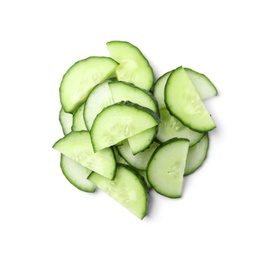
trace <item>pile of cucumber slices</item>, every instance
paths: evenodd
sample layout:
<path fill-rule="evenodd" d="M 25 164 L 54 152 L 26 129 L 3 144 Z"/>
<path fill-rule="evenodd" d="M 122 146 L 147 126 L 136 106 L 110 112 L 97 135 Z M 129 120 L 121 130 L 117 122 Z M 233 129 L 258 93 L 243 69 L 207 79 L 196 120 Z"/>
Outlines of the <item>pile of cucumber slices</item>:
<path fill-rule="evenodd" d="M 80 190 L 87 192 L 94 192 L 98 187 L 125 207 L 140 219 L 144 218 L 148 211 L 148 198 L 150 189 L 154 189 L 157 193 L 170 198 L 178 198 L 182 196 L 184 176 L 191 174 L 201 166 L 207 155 L 209 144 L 208 132 L 217 127 L 202 100 L 217 95 L 217 90 L 210 80 L 204 75 L 193 70 L 181 66 L 163 75 L 155 82 L 153 70 L 148 61 L 137 47 L 128 42 L 122 41 L 111 41 L 106 44 L 111 57 L 95 56 L 80 60 L 70 67 L 64 75 L 59 89 L 61 105 L 59 119 L 64 135 L 52 147 L 61 153 L 60 165 L 63 173 L 70 183 Z"/>

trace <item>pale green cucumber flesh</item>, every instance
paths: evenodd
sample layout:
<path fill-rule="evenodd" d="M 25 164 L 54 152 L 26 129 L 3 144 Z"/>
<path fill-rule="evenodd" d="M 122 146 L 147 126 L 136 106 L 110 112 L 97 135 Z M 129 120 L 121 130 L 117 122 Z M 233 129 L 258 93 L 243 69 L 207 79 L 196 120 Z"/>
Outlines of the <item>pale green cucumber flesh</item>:
<path fill-rule="evenodd" d="M 87 130 L 84 119 L 83 115 L 84 111 L 84 104 L 83 104 L 74 112 L 73 116 L 73 120 L 72 131 L 78 131 Z"/>
<path fill-rule="evenodd" d="M 106 57 L 89 57 L 89 58 L 76 62 L 73 66 L 69 68 L 67 72 L 63 76 L 59 91 L 60 91 L 60 100 L 63 108 L 65 112 L 72 113 L 83 103 L 84 103 L 89 94 L 95 86 L 109 77 L 118 65 L 116 61 L 110 58 Z"/>
<path fill-rule="evenodd" d="M 128 140 L 131 150 L 134 155 L 140 152 L 142 152 L 149 148 L 154 140 L 158 131 L 158 126 L 155 126 L 128 138 L 127 140 Z"/>
<path fill-rule="evenodd" d="M 96 86 L 90 93 L 85 103 L 84 112 L 84 119 L 86 126 L 87 130 L 91 130 L 94 121 L 97 115 L 106 107 L 115 103 L 112 96 L 108 83 L 110 82 L 108 81 L 104 81 Z"/>
<path fill-rule="evenodd" d="M 149 161 L 150 158 L 155 150 L 159 145 L 157 142 L 153 142 L 149 148 L 142 152 L 138 153 L 135 156 L 132 152 L 131 149 L 127 140 L 124 140 L 122 146 L 118 146 L 117 149 L 120 155 L 133 167 L 139 170 L 145 170 L 147 169 L 147 165 Z"/>
<path fill-rule="evenodd" d="M 160 109 L 160 116 L 161 122 L 158 127 L 158 132 L 156 137 L 160 142 L 164 142 L 168 140 L 176 137 L 181 138 L 185 138 L 189 140 L 190 141 L 189 146 L 193 146 L 194 145 L 200 141 L 204 135 L 204 133 L 197 132 L 182 124 L 180 121 L 170 114 L 166 108 L 162 108 L 164 109 Z"/>
<path fill-rule="evenodd" d="M 184 176 L 188 175 L 194 172 L 195 171 L 202 165 L 206 158 L 209 146 L 209 140 L 208 133 L 206 133 L 204 137 L 194 146 L 190 147 L 188 153 L 186 161 L 186 165 L 185 169 Z"/>
<path fill-rule="evenodd" d="M 216 126 L 200 97 L 193 84 L 186 72 L 181 66 L 171 73 L 167 81 L 165 89 L 165 101 L 168 111 L 174 116 L 184 124 L 193 130 L 201 132 L 205 132 L 214 129 Z"/>
<path fill-rule="evenodd" d="M 116 165 L 114 154 L 111 148 L 107 148 L 95 153 L 93 151 L 89 132 L 85 131 L 74 131 L 65 136 L 56 142 L 53 146 L 53 148 L 85 167 L 102 175 L 110 179 L 114 177 L 115 173 Z"/>
<path fill-rule="evenodd" d="M 187 155 L 189 146 L 189 140 L 186 139 L 174 138 L 157 147 L 150 159 L 147 168 L 147 178 L 150 184 L 154 189 L 158 193 L 167 197 L 174 198 L 178 198 L 182 196 L 183 178 L 186 162 Z"/>
<path fill-rule="evenodd" d="M 116 69 L 117 80 L 122 81 L 129 82 L 141 88 L 149 91 L 153 85 L 154 79 L 154 74 L 152 69 L 148 61 L 145 57 L 137 47 L 128 42 L 120 41 L 112 41 L 107 43 L 107 47 L 111 57 L 119 63 Z"/>
<path fill-rule="evenodd" d="M 189 68 L 184 68 L 195 87 L 201 98 L 204 99 L 210 98 L 217 95 L 218 93 L 218 92 L 215 86 L 209 79 L 206 75 L 203 74 L 193 70 Z"/>
<path fill-rule="evenodd" d="M 105 192 L 114 199 L 131 212 L 139 218 L 143 219 L 147 213 L 148 209 L 148 190 L 145 183 L 142 179 L 130 166 L 118 164 L 115 177 L 112 181 L 96 173 L 93 173 L 89 175 L 88 179 L 93 182 L 96 186 Z"/>
<path fill-rule="evenodd" d="M 94 121 L 92 128 L 90 132 L 94 151 L 98 151 L 104 148 L 109 147 L 118 143 L 130 137 L 142 132 L 155 126 L 159 124 L 159 119 L 158 115 L 149 109 L 143 107 L 133 103 L 126 101 L 128 102 L 120 102 L 105 108 L 97 116 Z"/>
<path fill-rule="evenodd" d="M 66 156 L 62 154 L 61 155 L 60 166 L 63 173 L 67 180 L 74 186 L 80 190 L 87 192 L 95 192 L 96 189 L 96 185 L 87 179 L 88 177 L 92 171 L 82 166 L 78 163 Z"/>
<path fill-rule="evenodd" d="M 59 121 L 61 125 L 64 136 L 65 135 L 71 132 L 71 130 L 73 122 L 73 115 L 69 113 L 67 113 L 62 109 L 64 108 L 61 108 L 59 114 Z"/>

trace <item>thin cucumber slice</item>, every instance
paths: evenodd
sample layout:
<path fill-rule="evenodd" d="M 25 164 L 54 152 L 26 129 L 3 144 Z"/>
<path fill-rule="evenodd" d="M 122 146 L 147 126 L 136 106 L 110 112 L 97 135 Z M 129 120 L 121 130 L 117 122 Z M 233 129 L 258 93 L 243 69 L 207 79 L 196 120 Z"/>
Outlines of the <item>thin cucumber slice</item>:
<path fill-rule="evenodd" d="M 156 100 L 152 94 L 151 93 L 132 84 L 120 81 L 110 81 L 109 85 L 114 102 L 117 103 L 123 101 L 130 101 L 132 102 L 148 108 L 157 113 L 158 111 L 158 105 Z"/>
<path fill-rule="evenodd" d="M 149 182 L 156 192 L 167 197 L 174 198 L 178 198 L 182 196 L 183 178 L 185 168 L 186 164 L 186 160 L 189 146 L 189 140 L 185 139 L 174 138 L 164 143 L 157 147 L 149 161 L 147 169 L 147 177 Z"/>
<path fill-rule="evenodd" d="M 158 130 L 158 126 L 155 126 L 131 137 L 130 137 L 127 139 L 129 143 L 131 150 L 134 155 L 147 149 L 151 145 L 157 134 Z"/>
<path fill-rule="evenodd" d="M 206 158 L 209 146 L 209 140 L 208 133 L 206 133 L 204 137 L 194 146 L 190 147 L 188 153 L 186 161 L 186 165 L 185 169 L 184 176 L 188 175 L 194 172 L 195 171 L 202 165 Z"/>
<path fill-rule="evenodd" d="M 146 171 L 141 170 L 137 170 L 137 171 L 143 178 L 145 182 L 148 189 L 150 190 L 152 187 L 148 181 Z"/>
<path fill-rule="evenodd" d="M 216 88 L 206 75 L 200 73 L 189 68 L 184 68 L 195 87 L 201 98 L 204 99 L 210 98 L 217 95 L 218 93 L 217 89 Z"/>
<path fill-rule="evenodd" d="M 71 67 L 70 67 L 63 77 L 60 87 L 60 100 L 63 108 L 65 112 L 72 113 L 83 103 L 84 103 L 89 94 L 95 86 L 109 77 L 118 65 L 116 61 L 110 58 L 106 57 L 90 57 L 88 58 L 77 62 Z"/>
<path fill-rule="evenodd" d="M 84 112 L 84 119 L 86 126 L 87 130 L 91 130 L 94 121 L 97 115 L 106 107 L 115 103 L 112 96 L 109 85 L 109 81 L 104 81 L 96 86 L 90 93 L 85 103 Z"/>
<path fill-rule="evenodd" d="M 160 117 L 161 123 L 159 124 L 157 138 L 160 142 L 164 142 L 171 139 L 176 137 L 181 138 L 185 138 L 189 140 L 190 141 L 189 146 L 193 146 L 201 140 L 205 133 L 196 132 L 185 126 L 178 120 L 170 114 L 168 110 L 165 108 L 161 109 L 160 110 Z"/>
<path fill-rule="evenodd" d="M 200 73 L 189 68 L 184 68 L 195 87 L 198 93 L 202 99 L 205 99 L 210 98 L 217 95 L 218 93 L 217 89 L 216 88 L 213 84 L 208 78 L 208 77 L 203 74 Z M 165 87 L 167 81 L 171 73 L 171 71 L 164 74 L 158 79 L 154 85 L 153 92 L 154 96 L 157 100 L 158 101 L 159 109 L 165 108 L 166 107 L 164 99 L 164 95 Z"/>
<path fill-rule="evenodd" d="M 166 84 L 165 91 L 165 101 L 168 111 L 174 116 L 184 124 L 193 130 L 201 132 L 209 131 L 215 128 L 216 126 L 200 97 L 193 84 L 186 72 L 181 66 L 171 73 Z"/>
<path fill-rule="evenodd" d="M 139 218 L 142 219 L 146 216 L 148 209 L 148 190 L 145 183 L 142 179 L 130 166 L 118 164 L 115 179 L 113 180 L 109 180 L 100 175 L 96 173 L 91 173 L 88 178 L 91 181 L 99 188 L 105 192 L 114 199 L 131 212 Z"/>
<path fill-rule="evenodd" d="M 94 151 L 98 151 L 105 148 L 116 144 L 130 137 L 142 132 L 155 126 L 159 124 L 159 119 L 158 115 L 149 109 L 127 101 L 128 102 L 120 102 L 105 108 L 97 116 L 94 121 L 92 128 L 90 132 Z"/>
<path fill-rule="evenodd" d="M 71 132 L 71 130 L 73 122 L 73 115 L 69 113 L 67 113 L 62 109 L 64 108 L 61 108 L 59 114 L 59 119 L 62 129 L 64 135 L 65 135 Z"/>
<path fill-rule="evenodd" d="M 115 60 L 120 64 L 116 69 L 116 73 L 118 81 L 123 81 L 132 83 L 138 87 L 149 91 L 153 85 L 154 79 L 154 74 L 152 69 L 148 61 L 139 49 L 135 46 L 128 42 L 122 41 L 112 41 L 107 43 L 107 47 L 111 57 Z"/>
<path fill-rule="evenodd" d="M 122 164 L 129 165 L 127 161 L 120 155 L 116 146 L 111 147 L 113 148 L 113 150 L 116 160 L 116 162 Z"/>
<path fill-rule="evenodd" d="M 83 104 L 74 112 L 73 116 L 73 120 L 72 131 L 78 131 L 87 130 L 84 119 L 83 115 L 84 111 L 84 104 Z"/>
<path fill-rule="evenodd" d="M 107 178 L 111 179 L 115 176 L 116 163 L 115 159 L 114 154 L 111 148 L 104 149 L 101 151 L 94 153 L 91 142 L 89 132 L 85 131 L 80 131 L 78 132 L 72 132 L 62 138 L 56 142 L 53 146 L 53 148 L 85 167 L 106 177 Z"/>
<path fill-rule="evenodd" d="M 159 145 L 158 143 L 154 142 L 153 142 L 149 148 L 144 151 L 139 153 L 135 155 L 133 154 L 129 145 L 128 141 L 124 140 L 122 146 L 118 146 L 117 149 L 119 153 L 129 164 L 130 165 L 139 170 L 145 170 L 147 169 L 147 165 L 151 156 L 155 150 Z"/>
<path fill-rule="evenodd" d="M 66 156 L 62 154 L 61 155 L 60 166 L 63 173 L 67 180 L 74 186 L 80 190 L 87 192 L 95 192 L 96 188 L 96 185 L 87 179 L 90 174 L 92 171 L 82 166 L 73 160 Z"/>
<path fill-rule="evenodd" d="M 155 97 L 158 103 L 159 109 L 166 108 L 165 102 L 164 98 L 165 100 L 165 87 L 168 79 L 171 73 L 171 71 L 164 74 L 158 79 L 154 85 L 153 90 L 154 97 Z"/>

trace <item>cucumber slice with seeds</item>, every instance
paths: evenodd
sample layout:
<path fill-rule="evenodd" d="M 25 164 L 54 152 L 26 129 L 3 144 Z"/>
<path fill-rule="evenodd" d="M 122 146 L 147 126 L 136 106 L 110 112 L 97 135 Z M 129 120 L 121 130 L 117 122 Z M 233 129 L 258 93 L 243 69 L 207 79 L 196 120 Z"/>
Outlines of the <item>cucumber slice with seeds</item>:
<path fill-rule="evenodd" d="M 96 188 L 96 185 L 91 182 L 87 179 L 90 174 L 92 171 L 82 166 L 78 163 L 66 156 L 62 154 L 61 153 L 61 158 L 60 163 L 61 169 L 64 175 L 71 184 L 80 190 L 87 192 L 95 192 Z"/>
<path fill-rule="evenodd" d="M 98 151 L 105 148 L 116 144 L 130 137 L 142 132 L 155 126 L 159 124 L 159 119 L 158 115 L 149 109 L 127 101 L 128 102 L 120 102 L 105 108 L 97 116 L 94 121 L 92 128 L 90 132 L 94 151 Z"/>
<path fill-rule="evenodd" d="M 176 137 L 181 138 L 185 138 L 189 140 L 190 142 L 189 146 L 193 146 L 201 140 L 205 133 L 196 132 L 185 126 L 178 120 L 170 114 L 166 108 L 162 109 L 160 109 L 160 115 L 161 123 L 159 124 L 157 138 L 160 142 L 164 142 L 171 139 Z"/>
<path fill-rule="evenodd" d="M 81 131 L 77 132 L 72 132 L 62 138 L 56 142 L 53 146 L 53 148 L 85 167 L 91 170 L 99 173 L 107 178 L 111 179 L 115 176 L 116 163 L 115 159 L 114 154 L 111 148 L 107 148 L 95 153 L 93 151 L 92 145 L 90 140 L 90 136 L 89 132 L 85 131 Z"/>
<path fill-rule="evenodd" d="M 182 193 L 183 181 L 183 176 L 186 164 L 186 160 L 189 146 L 189 140 L 185 139 L 174 138 L 157 147 L 149 161 L 147 169 L 147 178 L 150 184 L 154 189 L 158 193 L 167 197 L 173 198 L 177 198 L 181 197 Z"/>
<path fill-rule="evenodd" d="M 188 153 L 186 161 L 186 166 L 184 174 L 184 176 L 188 175 L 194 172 L 195 171 L 202 165 L 206 158 L 209 146 L 209 140 L 208 133 L 206 133 L 204 137 L 194 146 L 190 147 Z"/>
<path fill-rule="evenodd" d="M 139 218 L 143 219 L 147 213 L 148 209 L 148 189 L 146 185 L 141 176 L 140 176 L 130 167 L 126 165 L 119 164 L 117 167 L 115 178 L 114 180 L 110 180 L 96 173 L 91 173 L 88 178 L 91 181 L 99 188 L 105 192 L 114 199 L 131 212 Z"/>
<path fill-rule="evenodd" d="M 216 126 L 200 97 L 193 84 L 186 72 L 181 66 L 171 73 L 166 84 L 165 91 L 165 103 L 169 112 L 184 124 L 193 130 L 201 132 L 209 131 L 215 128 Z"/>
<path fill-rule="evenodd" d="M 116 60 L 119 64 L 116 69 L 117 80 L 122 81 L 129 82 L 141 88 L 149 91 L 153 85 L 154 79 L 154 74 L 152 69 L 148 61 L 139 49 L 135 46 L 128 42 L 122 41 L 112 41 L 107 43 L 107 47 L 111 57 Z"/>
<path fill-rule="evenodd" d="M 73 113 L 86 99 L 91 91 L 95 86 L 109 77 L 118 65 L 116 61 L 108 57 L 89 57 L 89 58 L 76 62 L 64 75 L 59 89 L 60 93 L 60 100 L 63 108 L 65 112 L 69 113 Z"/>

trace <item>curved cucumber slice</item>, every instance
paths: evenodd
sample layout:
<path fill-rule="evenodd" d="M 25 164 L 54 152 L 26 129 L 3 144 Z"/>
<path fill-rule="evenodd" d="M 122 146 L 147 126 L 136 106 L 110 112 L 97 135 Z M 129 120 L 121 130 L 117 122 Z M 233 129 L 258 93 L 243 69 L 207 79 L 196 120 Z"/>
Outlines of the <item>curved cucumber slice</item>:
<path fill-rule="evenodd" d="M 145 90 L 131 84 L 125 82 L 119 81 L 113 81 L 109 83 L 109 85 L 114 102 L 117 103 L 123 101 L 130 101 L 132 102 L 148 108 L 157 113 L 158 111 L 158 105 L 156 100 L 153 95 L 149 92 Z"/>
<path fill-rule="evenodd" d="M 189 144 L 189 140 L 185 139 L 174 138 L 157 147 L 149 161 L 147 169 L 147 177 L 150 184 L 159 194 L 172 198 L 177 198 L 181 197 L 182 193 L 183 181 L 183 177 L 186 163 L 186 159 L 188 151 Z"/>
<path fill-rule="evenodd" d="M 73 115 L 69 113 L 67 113 L 62 109 L 64 108 L 61 108 L 59 114 L 59 119 L 62 129 L 64 135 L 65 135 L 71 132 L 71 130 L 73 122 Z"/>
<path fill-rule="evenodd" d="M 128 102 L 120 102 L 105 108 L 97 116 L 94 121 L 91 131 L 91 138 L 94 149 L 94 151 L 98 151 L 104 148 L 109 147 L 118 143 L 130 137 L 142 132 L 155 126 L 159 124 L 159 119 L 158 115 L 149 109 L 127 101 Z"/>
<path fill-rule="evenodd" d="M 147 149 L 152 143 L 155 138 L 158 131 L 158 126 L 156 126 L 151 128 L 137 134 L 127 139 L 129 143 L 131 150 L 134 155 Z"/>
<path fill-rule="evenodd" d="M 60 100 L 63 108 L 65 112 L 72 113 L 84 102 L 91 91 L 95 86 L 109 77 L 118 65 L 116 61 L 110 58 L 106 57 L 91 57 L 77 62 L 64 74 L 60 87 Z"/>
<path fill-rule="evenodd" d="M 89 132 L 85 131 L 81 131 L 79 132 L 72 132 L 65 136 L 61 139 L 56 142 L 53 146 L 53 148 L 85 167 L 106 177 L 111 179 L 115 176 L 116 163 L 115 159 L 114 154 L 111 148 L 104 149 L 101 151 L 94 153 L 91 142 Z"/>
<path fill-rule="evenodd" d="M 84 119 L 87 129 L 90 131 L 92 127 L 94 121 L 97 115 L 106 107 L 110 105 L 115 104 L 114 103 L 108 83 L 110 81 L 104 81 L 96 86 L 90 93 L 85 103 L 84 112 Z"/>
<path fill-rule="evenodd" d="M 188 68 L 184 68 L 195 87 L 198 93 L 202 99 L 206 99 L 217 95 L 218 93 L 217 89 L 216 88 L 213 84 L 205 75 Z M 154 85 L 153 93 L 158 102 L 159 108 L 160 109 L 164 108 L 166 107 L 164 99 L 164 95 L 165 87 L 167 81 L 171 73 L 171 71 L 166 73 L 159 78 Z"/>
<path fill-rule="evenodd" d="M 206 99 L 217 95 L 218 93 L 217 89 L 209 79 L 208 77 L 204 75 L 189 68 L 184 68 L 187 73 L 189 77 L 193 83 L 197 91 L 202 99 Z"/>
<path fill-rule="evenodd" d="M 144 151 L 139 153 L 135 155 L 132 152 L 128 142 L 124 140 L 123 145 L 117 147 L 118 151 L 123 158 L 133 167 L 139 170 L 145 170 L 147 169 L 147 165 L 151 156 L 155 150 L 159 145 L 158 143 L 154 142 L 153 142 L 149 148 Z"/>
<path fill-rule="evenodd" d="M 139 218 L 143 219 L 147 213 L 148 209 L 148 190 L 141 176 L 138 175 L 133 169 L 126 165 L 119 164 L 117 167 L 115 178 L 114 180 L 109 180 L 100 175 L 96 173 L 91 173 L 88 178 L 91 181 L 99 188 L 101 189 L 118 202 L 135 215 Z"/>
<path fill-rule="evenodd" d="M 83 115 L 84 111 L 84 104 L 83 104 L 74 112 L 73 116 L 73 120 L 72 131 L 78 131 L 87 130 L 84 119 Z"/>
<path fill-rule="evenodd" d="M 165 101 L 168 111 L 185 125 L 189 127 L 193 130 L 201 132 L 205 132 L 214 129 L 216 126 L 201 99 L 192 82 L 186 72 L 181 66 L 171 73 L 168 79 L 165 89 Z"/>
<path fill-rule="evenodd" d="M 111 57 L 117 61 L 120 65 L 116 69 L 116 74 L 118 80 L 127 82 L 132 83 L 138 87 L 146 90 L 150 90 L 153 84 L 154 80 L 154 74 L 152 69 L 148 61 L 137 47 L 128 42 L 122 41 L 112 41 L 107 43 L 107 47 Z"/>
<path fill-rule="evenodd" d="M 209 140 L 208 133 L 206 133 L 204 137 L 194 146 L 190 147 L 188 153 L 186 161 L 186 166 L 184 174 L 184 176 L 188 175 L 192 173 L 196 170 L 202 165 L 206 158 L 209 146 Z"/>
<path fill-rule="evenodd" d="M 96 185 L 87 179 L 90 174 L 92 171 L 82 166 L 73 160 L 66 156 L 62 154 L 61 155 L 60 165 L 64 175 L 71 184 L 80 190 L 87 192 L 95 192 L 96 188 Z"/>
<path fill-rule="evenodd" d="M 171 139 L 176 137 L 181 138 L 185 138 L 189 140 L 190 141 L 189 146 L 193 146 L 194 145 L 200 141 L 204 135 L 204 133 L 196 132 L 185 126 L 178 120 L 170 114 L 166 108 L 160 110 L 160 115 L 161 123 L 159 124 L 157 138 L 160 142 L 164 142 Z"/>

